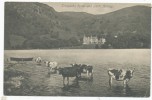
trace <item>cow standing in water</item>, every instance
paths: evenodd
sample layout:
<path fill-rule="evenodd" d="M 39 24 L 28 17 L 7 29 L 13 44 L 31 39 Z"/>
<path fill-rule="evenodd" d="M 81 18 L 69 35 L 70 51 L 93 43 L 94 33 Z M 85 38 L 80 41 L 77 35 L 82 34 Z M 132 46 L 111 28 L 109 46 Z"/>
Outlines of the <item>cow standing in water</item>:
<path fill-rule="evenodd" d="M 81 73 L 87 73 L 87 77 L 92 79 L 93 77 L 93 66 L 84 64 L 71 64 L 73 68 L 74 67 L 80 68 L 80 76 L 81 78 Z"/>
<path fill-rule="evenodd" d="M 88 79 L 89 78 L 93 78 L 93 66 L 89 65 L 82 64 L 81 66 L 83 70 L 83 74 L 84 73 L 86 72 L 87 74 Z"/>
<path fill-rule="evenodd" d="M 42 61 L 42 58 L 41 57 L 37 57 L 35 60 L 35 62 L 38 64 L 36 65 L 41 65 Z"/>
<path fill-rule="evenodd" d="M 115 79 L 117 81 L 123 81 L 123 84 L 124 88 L 125 88 L 129 81 L 133 76 L 134 70 L 136 69 L 131 70 L 117 69 L 108 69 L 109 81 L 109 85 L 111 89 L 112 83 L 112 79 Z"/>
<path fill-rule="evenodd" d="M 69 85 L 69 77 L 76 77 L 76 81 L 78 85 L 78 78 L 80 74 L 80 68 L 78 67 L 65 67 L 63 68 L 59 68 L 58 70 L 60 75 L 61 74 L 63 78 L 63 84 L 65 87 L 65 78 L 67 78 L 67 85 Z"/>
<path fill-rule="evenodd" d="M 54 61 L 55 62 L 48 61 L 43 62 L 47 65 L 45 66 L 48 67 L 48 74 L 52 73 L 56 73 L 57 68 L 58 64 L 58 63 Z"/>

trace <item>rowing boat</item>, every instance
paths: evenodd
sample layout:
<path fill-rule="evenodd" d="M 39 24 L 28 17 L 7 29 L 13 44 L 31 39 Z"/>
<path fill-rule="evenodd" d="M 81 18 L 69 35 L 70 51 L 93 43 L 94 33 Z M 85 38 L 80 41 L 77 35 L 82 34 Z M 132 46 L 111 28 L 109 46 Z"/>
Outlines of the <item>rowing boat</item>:
<path fill-rule="evenodd" d="M 20 58 L 14 57 L 10 57 L 10 60 L 13 61 L 32 61 L 34 59 L 32 57 L 28 58 Z"/>

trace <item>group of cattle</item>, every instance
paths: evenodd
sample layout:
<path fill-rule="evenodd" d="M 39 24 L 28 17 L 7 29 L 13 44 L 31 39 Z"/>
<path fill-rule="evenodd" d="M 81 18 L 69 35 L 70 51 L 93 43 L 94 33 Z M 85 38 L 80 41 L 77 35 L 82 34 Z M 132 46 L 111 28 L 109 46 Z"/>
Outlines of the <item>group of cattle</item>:
<path fill-rule="evenodd" d="M 53 73 L 57 73 L 55 72 L 59 71 L 57 72 L 63 76 L 63 85 L 65 85 L 65 78 L 67 78 L 67 84 L 69 84 L 69 77 L 76 77 L 77 81 L 79 77 L 80 78 L 81 78 L 81 74 L 84 73 L 86 73 L 87 74 L 87 78 L 90 79 L 94 78 L 93 77 L 93 66 L 84 64 L 71 64 L 71 67 L 62 67 L 64 68 L 58 67 L 58 63 L 56 62 L 47 61 L 43 61 L 42 59 L 43 58 L 39 57 L 35 59 L 35 62 L 39 65 L 43 63 L 44 62 L 46 66 L 48 69 L 48 74 Z"/>
<path fill-rule="evenodd" d="M 58 67 L 58 63 L 56 62 L 44 61 L 45 64 L 48 68 L 48 73 L 54 72 L 58 71 L 60 75 L 61 74 L 63 77 L 63 85 L 65 85 L 65 78 L 67 78 L 67 84 L 69 84 L 69 77 L 76 77 L 76 79 L 81 78 L 81 73 L 86 73 L 88 78 L 91 79 L 93 78 L 93 66 L 84 64 L 71 64 L 71 67 L 66 67 L 62 68 Z M 109 68 L 108 70 L 109 80 L 109 84 L 110 88 L 112 84 L 112 79 L 116 80 L 117 81 L 123 81 L 123 84 L 125 88 L 126 86 L 129 81 L 133 76 L 134 70 L 136 69 L 130 70 L 131 69 L 126 70 L 122 69 Z M 35 58 L 37 59 L 35 60 L 37 64 L 41 64 L 43 62 L 41 58 L 42 57 L 37 57 L 39 58 Z"/>

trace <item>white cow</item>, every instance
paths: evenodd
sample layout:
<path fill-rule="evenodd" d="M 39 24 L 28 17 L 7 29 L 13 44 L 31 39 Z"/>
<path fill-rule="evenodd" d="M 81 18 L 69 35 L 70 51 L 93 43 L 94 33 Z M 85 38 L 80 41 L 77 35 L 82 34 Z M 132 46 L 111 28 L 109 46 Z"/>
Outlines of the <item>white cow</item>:
<path fill-rule="evenodd" d="M 133 76 L 134 70 L 136 69 L 131 70 L 117 69 L 110 69 L 112 68 L 108 69 L 109 80 L 109 84 L 110 88 L 112 84 L 112 79 L 115 79 L 117 81 L 123 81 L 123 86 L 126 87 L 126 86 L 129 81 Z"/>
<path fill-rule="evenodd" d="M 52 72 L 56 72 L 58 64 L 57 62 L 53 61 L 54 62 L 48 61 L 43 62 L 45 63 L 46 67 L 48 67 L 48 73 Z"/>
<path fill-rule="evenodd" d="M 35 60 L 35 61 L 37 64 L 41 64 L 42 62 L 42 58 L 41 57 L 37 57 Z"/>

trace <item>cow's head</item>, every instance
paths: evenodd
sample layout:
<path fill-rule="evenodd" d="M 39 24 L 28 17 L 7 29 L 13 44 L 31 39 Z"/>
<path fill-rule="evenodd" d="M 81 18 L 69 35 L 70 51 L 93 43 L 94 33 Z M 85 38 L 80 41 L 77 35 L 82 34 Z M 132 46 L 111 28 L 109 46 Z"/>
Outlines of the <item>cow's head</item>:
<path fill-rule="evenodd" d="M 127 70 L 126 73 L 126 77 L 124 77 L 129 79 L 133 77 L 133 74 L 135 70 L 135 68 L 132 70 Z"/>

